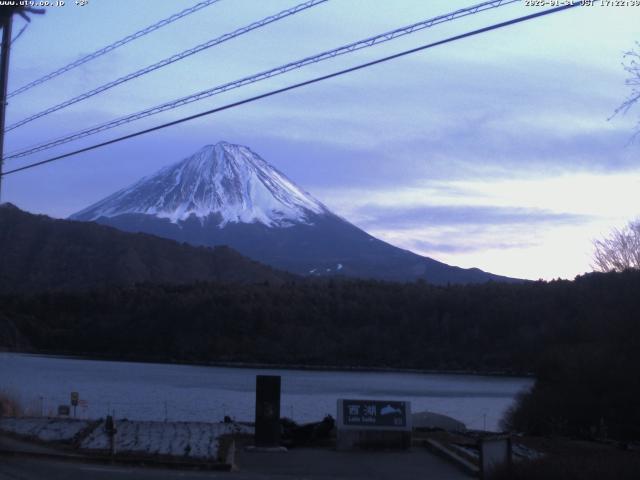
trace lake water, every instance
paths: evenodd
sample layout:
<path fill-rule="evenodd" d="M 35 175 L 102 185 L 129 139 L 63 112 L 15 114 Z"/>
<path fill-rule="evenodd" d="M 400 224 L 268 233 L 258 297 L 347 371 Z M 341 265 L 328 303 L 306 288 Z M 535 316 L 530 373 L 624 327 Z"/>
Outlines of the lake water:
<path fill-rule="evenodd" d="M 317 421 L 327 414 L 336 415 L 336 399 L 341 398 L 356 398 L 411 401 L 413 412 L 427 410 L 451 416 L 465 423 L 469 428 L 497 430 L 499 420 L 513 401 L 517 393 L 530 387 L 534 380 L 525 378 L 438 374 L 320 371 L 234 368 L 100 361 L 6 353 L 0 353 L 0 390 L 12 392 L 32 414 L 53 414 L 59 404 L 69 404 L 70 392 L 77 391 L 86 405 L 78 407 L 77 416 L 97 418 L 111 412 L 120 418 L 147 420 L 182 420 L 221 421 L 226 414 L 238 420 L 253 420 L 255 404 L 255 375 L 282 375 L 282 414 L 300 422 Z"/>

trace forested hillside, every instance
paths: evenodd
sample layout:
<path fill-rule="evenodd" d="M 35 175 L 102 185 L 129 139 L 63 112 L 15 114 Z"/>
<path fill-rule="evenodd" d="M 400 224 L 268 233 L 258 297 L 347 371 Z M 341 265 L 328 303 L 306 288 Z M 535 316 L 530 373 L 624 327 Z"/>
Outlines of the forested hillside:
<path fill-rule="evenodd" d="M 0 297 L 0 341 L 5 349 L 54 353 L 68 353 L 124 359 L 197 362 L 257 362 L 279 364 L 331 365 L 338 367 L 385 367 L 518 373 L 535 372 L 538 380 L 532 394 L 523 398 L 507 422 L 511 428 L 541 433 L 590 434 L 604 426 L 609 435 L 640 437 L 640 293 L 640 271 L 622 273 L 590 274 L 568 281 L 438 287 L 421 282 L 408 284 L 345 280 L 301 280 L 276 284 L 268 282 L 250 285 L 207 283 L 179 286 L 143 284 L 128 288 L 108 288 L 82 293 L 47 293 L 31 295 L 7 295 Z"/>
<path fill-rule="evenodd" d="M 201 280 L 246 283 L 266 281 L 277 282 L 292 278 L 290 274 L 283 273 L 253 261 L 226 247 L 208 248 L 191 246 L 145 234 L 124 233 L 113 228 L 86 222 L 59 220 L 42 215 L 35 215 L 25 212 L 10 204 L 0 204 L 0 292 L 15 292 L 49 290 L 84 290 L 111 285 L 129 286 L 139 282 L 162 282 L 180 284 Z"/>
<path fill-rule="evenodd" d="M 280 284 L 238 285 L 203 283 L 185 286 L 141 285 L 131 288 L 108 288 L 85 293 L 55 293 L 1 297 L 0 313 L 38 350 L 186 361 L 225 361 L 407 367 L 414 368 L 496 370 L 519 372 L 533 371 L 543 350 L 577 348 L 606 344 L 621 346 L 637 339 L 640 314 L 640 272 L 629 272 L 621 274 L 592 274 L 569 281 L 441 287 L 420 283 L 406 284 L 348 280 L 300 281 Z"/>

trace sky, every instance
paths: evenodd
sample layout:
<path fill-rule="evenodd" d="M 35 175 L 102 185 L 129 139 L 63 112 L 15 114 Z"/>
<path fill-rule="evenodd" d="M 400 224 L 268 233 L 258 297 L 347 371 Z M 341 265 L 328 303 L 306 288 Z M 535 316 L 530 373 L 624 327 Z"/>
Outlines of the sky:
<path fill-rule="evenodd" d="M 478 268 L 498 274 L 531 279 L 573 278 L 592 269 L 593 241 L 640 215 L 640 140 L 631 141 L 640 113 L 640 105 L 625 115 L 611 115 L 630 93 L 622 56 L 640 41 L 640 6 L 608 7 L 597 2 L 591 7 L 580 7 L 448 44 L 336 78 L 3 178 L 2 199 L 29 211 L 63 218 L 183 157 L 221 140 L 248 146 L 339 215 L 386 242 L 453 265 Z M 6 133 L 6 153 L 314 54 L 481 2 L 453 0 L 332 0 L 229 41 Z M 302 2 L 293 0 L 222 0 L 8 101 L 7 125 L 135 70 Z M 12 46 L 9 91 L 121 38 L 195 4 L 197 0 L 89 0 L 83 7 L 67 0 L 64 6 L 46 8 L 46 14 L 35 16 Z M 204 100 L 23 159 L 6 160 L 5 170 L 331 72 L 543 9 L 519 2 L 457 20 Z M 15 17 L 14 36 L 27 23 Z"/>

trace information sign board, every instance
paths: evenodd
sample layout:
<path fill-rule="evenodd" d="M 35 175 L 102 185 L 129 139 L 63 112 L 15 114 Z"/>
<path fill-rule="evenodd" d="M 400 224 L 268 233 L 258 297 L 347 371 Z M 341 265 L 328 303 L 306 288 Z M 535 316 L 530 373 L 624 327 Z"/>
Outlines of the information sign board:
<path fill-rule="evenodd" d="M 338 450 L 347 450 L 355 448 L 400 448 L 405 449 L 410 448 L 412 429 L 410 402 L 390 400 L 339 399 L 337 407 L 337 441 L 336 446 Z"/>
<path fill-rule="evenodd" d="M 388 427 L 405 429 L 408 423 L 407 414 L 407 402 L 399 401 L 357 400 L 352 400 L 344 399 L 341 404 L 341 414 L 342 424 L 346 426 L 367 427 Z"/>

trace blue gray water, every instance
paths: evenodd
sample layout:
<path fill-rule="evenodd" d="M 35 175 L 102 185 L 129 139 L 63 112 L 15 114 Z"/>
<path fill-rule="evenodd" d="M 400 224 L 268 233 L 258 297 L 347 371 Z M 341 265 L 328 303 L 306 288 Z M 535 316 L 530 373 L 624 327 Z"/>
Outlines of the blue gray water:
<path fill-rule="evenodd" d="M 96 418 L 111 412 L 121 418 L 148 420 L 185 420 L 220 421 L 226 415 L 242 420 L 253 420 L 256 374 L 274 374 L 282 376 L 282 414 L 301 422 L 319 420 L 326 414 L 336 415 L 336 399 L 341 398 L 367 398 L 412 401 L 412 411 L 427 410 L 448 415 L 460 420 L 470 428 L 497 429 L 499 420 L 519 392 L 530 387 L 533 381 L 525 378 L 438 374 L 318 371 L 212 367 L 86 360 L 6 353 L 0 353 L 0 389 L 14 394 L 31 414 L 53 413 L 59 404 L 68 404 L 70 391 L 78 391 L 85 404 L 78 409 L 77 416 Z"/>

